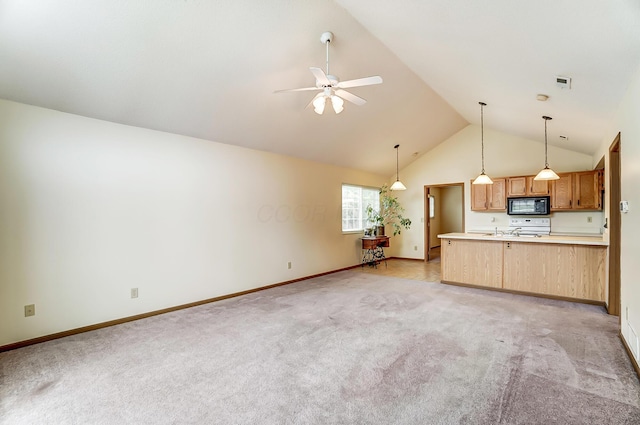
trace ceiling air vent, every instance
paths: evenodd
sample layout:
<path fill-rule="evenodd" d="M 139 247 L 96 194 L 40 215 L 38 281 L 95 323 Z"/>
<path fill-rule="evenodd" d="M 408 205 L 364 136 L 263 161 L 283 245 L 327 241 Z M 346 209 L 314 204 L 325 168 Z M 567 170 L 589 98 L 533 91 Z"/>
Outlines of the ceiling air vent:
<path fill-rule="evenodd" d="M 556 85 L 562 89 L 571 89 L 571 78 L 569 77 L 557 76 L 555 77 L 556 81 Z"/>

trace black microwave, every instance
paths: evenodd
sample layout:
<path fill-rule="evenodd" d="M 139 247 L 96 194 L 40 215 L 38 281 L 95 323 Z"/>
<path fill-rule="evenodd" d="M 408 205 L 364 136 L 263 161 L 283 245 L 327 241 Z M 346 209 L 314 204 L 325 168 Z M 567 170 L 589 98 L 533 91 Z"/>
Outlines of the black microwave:
<path fill-rule="evenodd" d="M 550 196 L 540 196 L 538 197 L 511 197 L 507 198 L 507 215 L 550 215 Z"/>

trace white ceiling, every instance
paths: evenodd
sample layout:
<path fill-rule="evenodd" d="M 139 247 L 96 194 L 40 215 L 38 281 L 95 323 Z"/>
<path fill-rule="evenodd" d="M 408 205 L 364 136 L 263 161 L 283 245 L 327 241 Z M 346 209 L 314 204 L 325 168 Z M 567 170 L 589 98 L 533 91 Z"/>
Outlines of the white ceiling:
<path fill-rule="evenodd" d="M 394 145 L 399 143 L 401 168 L 471 122 L 479 123 L 479 100 L 487 103 L 484 126 L 543 142 L 544 125 L 541 115 L 550 115 L 549 143 L 589 154 L 594 153 L 634 73 L 640 65 L 640 2 L 633 0 L 489 0 L 480 2 L 471 0 L 268 0 L 32 0 L 0 0 L 0 98 L 105 120 L 191 136 L 390 175 L 396 171 Z M 322 117 L 305 108 L 314 92 L 272 93 L 276 90 L 312 86 L 315 81 L 308 69 L 310 65 L 325 68 L 325 47 L 319 40 L 322 32 L 331 30 L 336 36 L 330 47 L 331 73 L 345 80 L 380 74 L 385 82 L 380 85 L 349 89 L 369 102 L 363 106 L 348 104 L 339 116 L 328 109 Z M 571 90 L 562 90 L 555 86 L 556 74 L 573 78 Z M 535 101 L 539 92 L 551 96 L 546 103 Z"/>

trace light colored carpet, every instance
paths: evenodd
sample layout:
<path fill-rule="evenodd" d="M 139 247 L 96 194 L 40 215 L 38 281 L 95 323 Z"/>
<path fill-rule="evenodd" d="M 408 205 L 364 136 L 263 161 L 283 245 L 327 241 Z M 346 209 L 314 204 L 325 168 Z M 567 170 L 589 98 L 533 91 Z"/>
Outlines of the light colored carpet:
<path fill-rule="evenodd" d="M 0 354 L 0 424 L 456 424 L 640 424 L 640 385 L 618 338 L 617 320 L 598 307 L 346 271 L 281 287 L 24 348 Z"/>

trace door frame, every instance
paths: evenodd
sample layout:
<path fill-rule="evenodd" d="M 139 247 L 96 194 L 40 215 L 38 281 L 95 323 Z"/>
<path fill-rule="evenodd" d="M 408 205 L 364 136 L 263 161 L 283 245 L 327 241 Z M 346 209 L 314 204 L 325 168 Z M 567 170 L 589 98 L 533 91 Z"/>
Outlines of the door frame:
<path fill-rule="evenodd" d="M 457 183 L 426 185 L 424 187 L 423 201 L 424 205 L 424 249 L 425 247 L 424 256 L 424 262 L 430 261 L 430 251 L 431 247 L 430 240 L 430 218 L 429 197 L 431 188 L 438 188 L 453 187 L 457 186 L 461 188 L 462 222 L 463 233 L 465 230 L 465 188 L 464 182 L 460 182 Z"/>
<path fill-rule="evenodd" d="M 621 288 L 620 267 L 621 239 L 621 218 L 619 209 L 619 205 L 621 200 L 621 165 L 620 134 L 619 132 L 609 148 L 609 212 L 607 226 L 609 230 L 608 281 L 608 295 L 607 310 L 609 314 L 621 317 L 621 303 L 620 292 Z"/>

